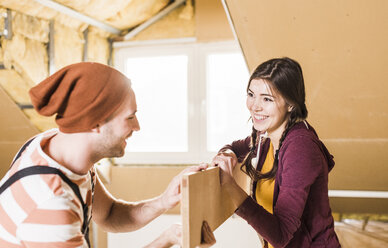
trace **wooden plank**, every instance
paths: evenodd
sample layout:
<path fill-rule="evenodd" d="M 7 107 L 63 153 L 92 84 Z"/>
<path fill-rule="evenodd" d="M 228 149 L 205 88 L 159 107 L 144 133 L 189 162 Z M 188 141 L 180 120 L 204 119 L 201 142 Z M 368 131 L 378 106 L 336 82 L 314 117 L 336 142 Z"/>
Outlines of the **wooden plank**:
<path fill-rule="evenodd" d="M 228 194 L 220 187 L 219 172 L 219 167 L 214 167 L 200 172 L 185 174 L 182 179 L 182 197 L 181 206 L 183 237 L 182 248 L 191 248 L 201 244 L 201 229 L 203 221 L 206 220 L 213 231 L 215 230 L 226 220 L 233 214 L 236 208 L 232 203 Z M 233 172 L 237 182 L 247 193 L 249 189 L 249 181 L 247 176 L 242 173 L 238 164 Z"/>

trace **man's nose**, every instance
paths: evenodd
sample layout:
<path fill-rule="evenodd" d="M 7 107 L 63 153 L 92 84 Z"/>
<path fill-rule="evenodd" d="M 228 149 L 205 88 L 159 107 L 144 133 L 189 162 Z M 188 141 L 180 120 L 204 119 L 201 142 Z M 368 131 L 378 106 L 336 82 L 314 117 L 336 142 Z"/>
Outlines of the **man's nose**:
<path fill-rule="evenodd" d="M 139 131 L 140 129 L 139 121 L 138 120 L 136 115 L 134 121 L 135 122 L 133 127 L 133 131 Z"/>

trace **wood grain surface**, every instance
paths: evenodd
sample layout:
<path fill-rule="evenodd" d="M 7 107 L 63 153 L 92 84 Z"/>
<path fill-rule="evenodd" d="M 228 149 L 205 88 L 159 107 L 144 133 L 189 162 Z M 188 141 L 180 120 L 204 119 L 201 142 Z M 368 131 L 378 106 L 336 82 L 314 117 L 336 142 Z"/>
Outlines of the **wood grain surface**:
<path fill-rule="evenodd" d="M 213 167 L 203 171 L 184 175 L 182 179 L 182 196 L 181 207 L 183 234 L 183 248 L 192 248 L 201 244 L 201 231 L 202 223 L 206 220 L 213 231 L 215 230 L 226 220 L 233 214 L 236 208 L 232 203 L 227 193 L 220 187 L 219 172 L 219 167 Z M 238 164 L 234 171 L 234 176 L 238 184 L 248 193 L 249 188 L 249 181 L 247 176 L 240 170 L 240 166 Z"/>

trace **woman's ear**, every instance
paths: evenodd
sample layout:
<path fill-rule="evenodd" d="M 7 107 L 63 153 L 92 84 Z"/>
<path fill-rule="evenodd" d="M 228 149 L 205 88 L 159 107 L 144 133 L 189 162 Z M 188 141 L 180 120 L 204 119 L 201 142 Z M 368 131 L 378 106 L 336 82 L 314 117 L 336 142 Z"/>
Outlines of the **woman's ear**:
<path fill-rule="evenodd" d="M 288 107 L 288 112 L 292 112 L 294 110 L 294 106 L 290 105 Z"/>

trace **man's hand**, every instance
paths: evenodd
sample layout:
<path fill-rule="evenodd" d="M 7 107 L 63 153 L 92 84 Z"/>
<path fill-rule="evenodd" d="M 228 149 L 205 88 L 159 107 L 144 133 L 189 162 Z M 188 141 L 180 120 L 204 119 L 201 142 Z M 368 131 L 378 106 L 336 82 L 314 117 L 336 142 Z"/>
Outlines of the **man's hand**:
<path fill-rule="evenodd" d="M 176 245 L 182 246 L 182 225 L 177 223 L 172 225 L 167 229 L 158 237 L 144 248 L 167 248 Z M 201 234 L 201 244 L 195 248 L 208 248 L 215 244 L 216 240 L 212 231 L 210 227 L 205 220 L 202 225 Z"/>
<path fill-rule="evenodd" d="M 174 245 L 178 245 L 181 246 L 182 244 L 182 227 L 179 223 L 171 225 L 168 229 L 167 229 L 157 238 L 152 242 L 143 248 L 165 248 L 170 247 Z"/>
<path fill-rule="evenodd" d="M 181 195 L 180 186 L 183 174 L 189 173 L 191 172 L 195 172 L 206 169 L 207 168 L 207 164 L 203 164 L 196 166 L 192 166 L 185 169 L 172 179 L 172 180 L 164 192 L 161 197 L 163 207 L 167 210 L 172 208 L 177 205 L 180 201 L 181 199 Z"/>

